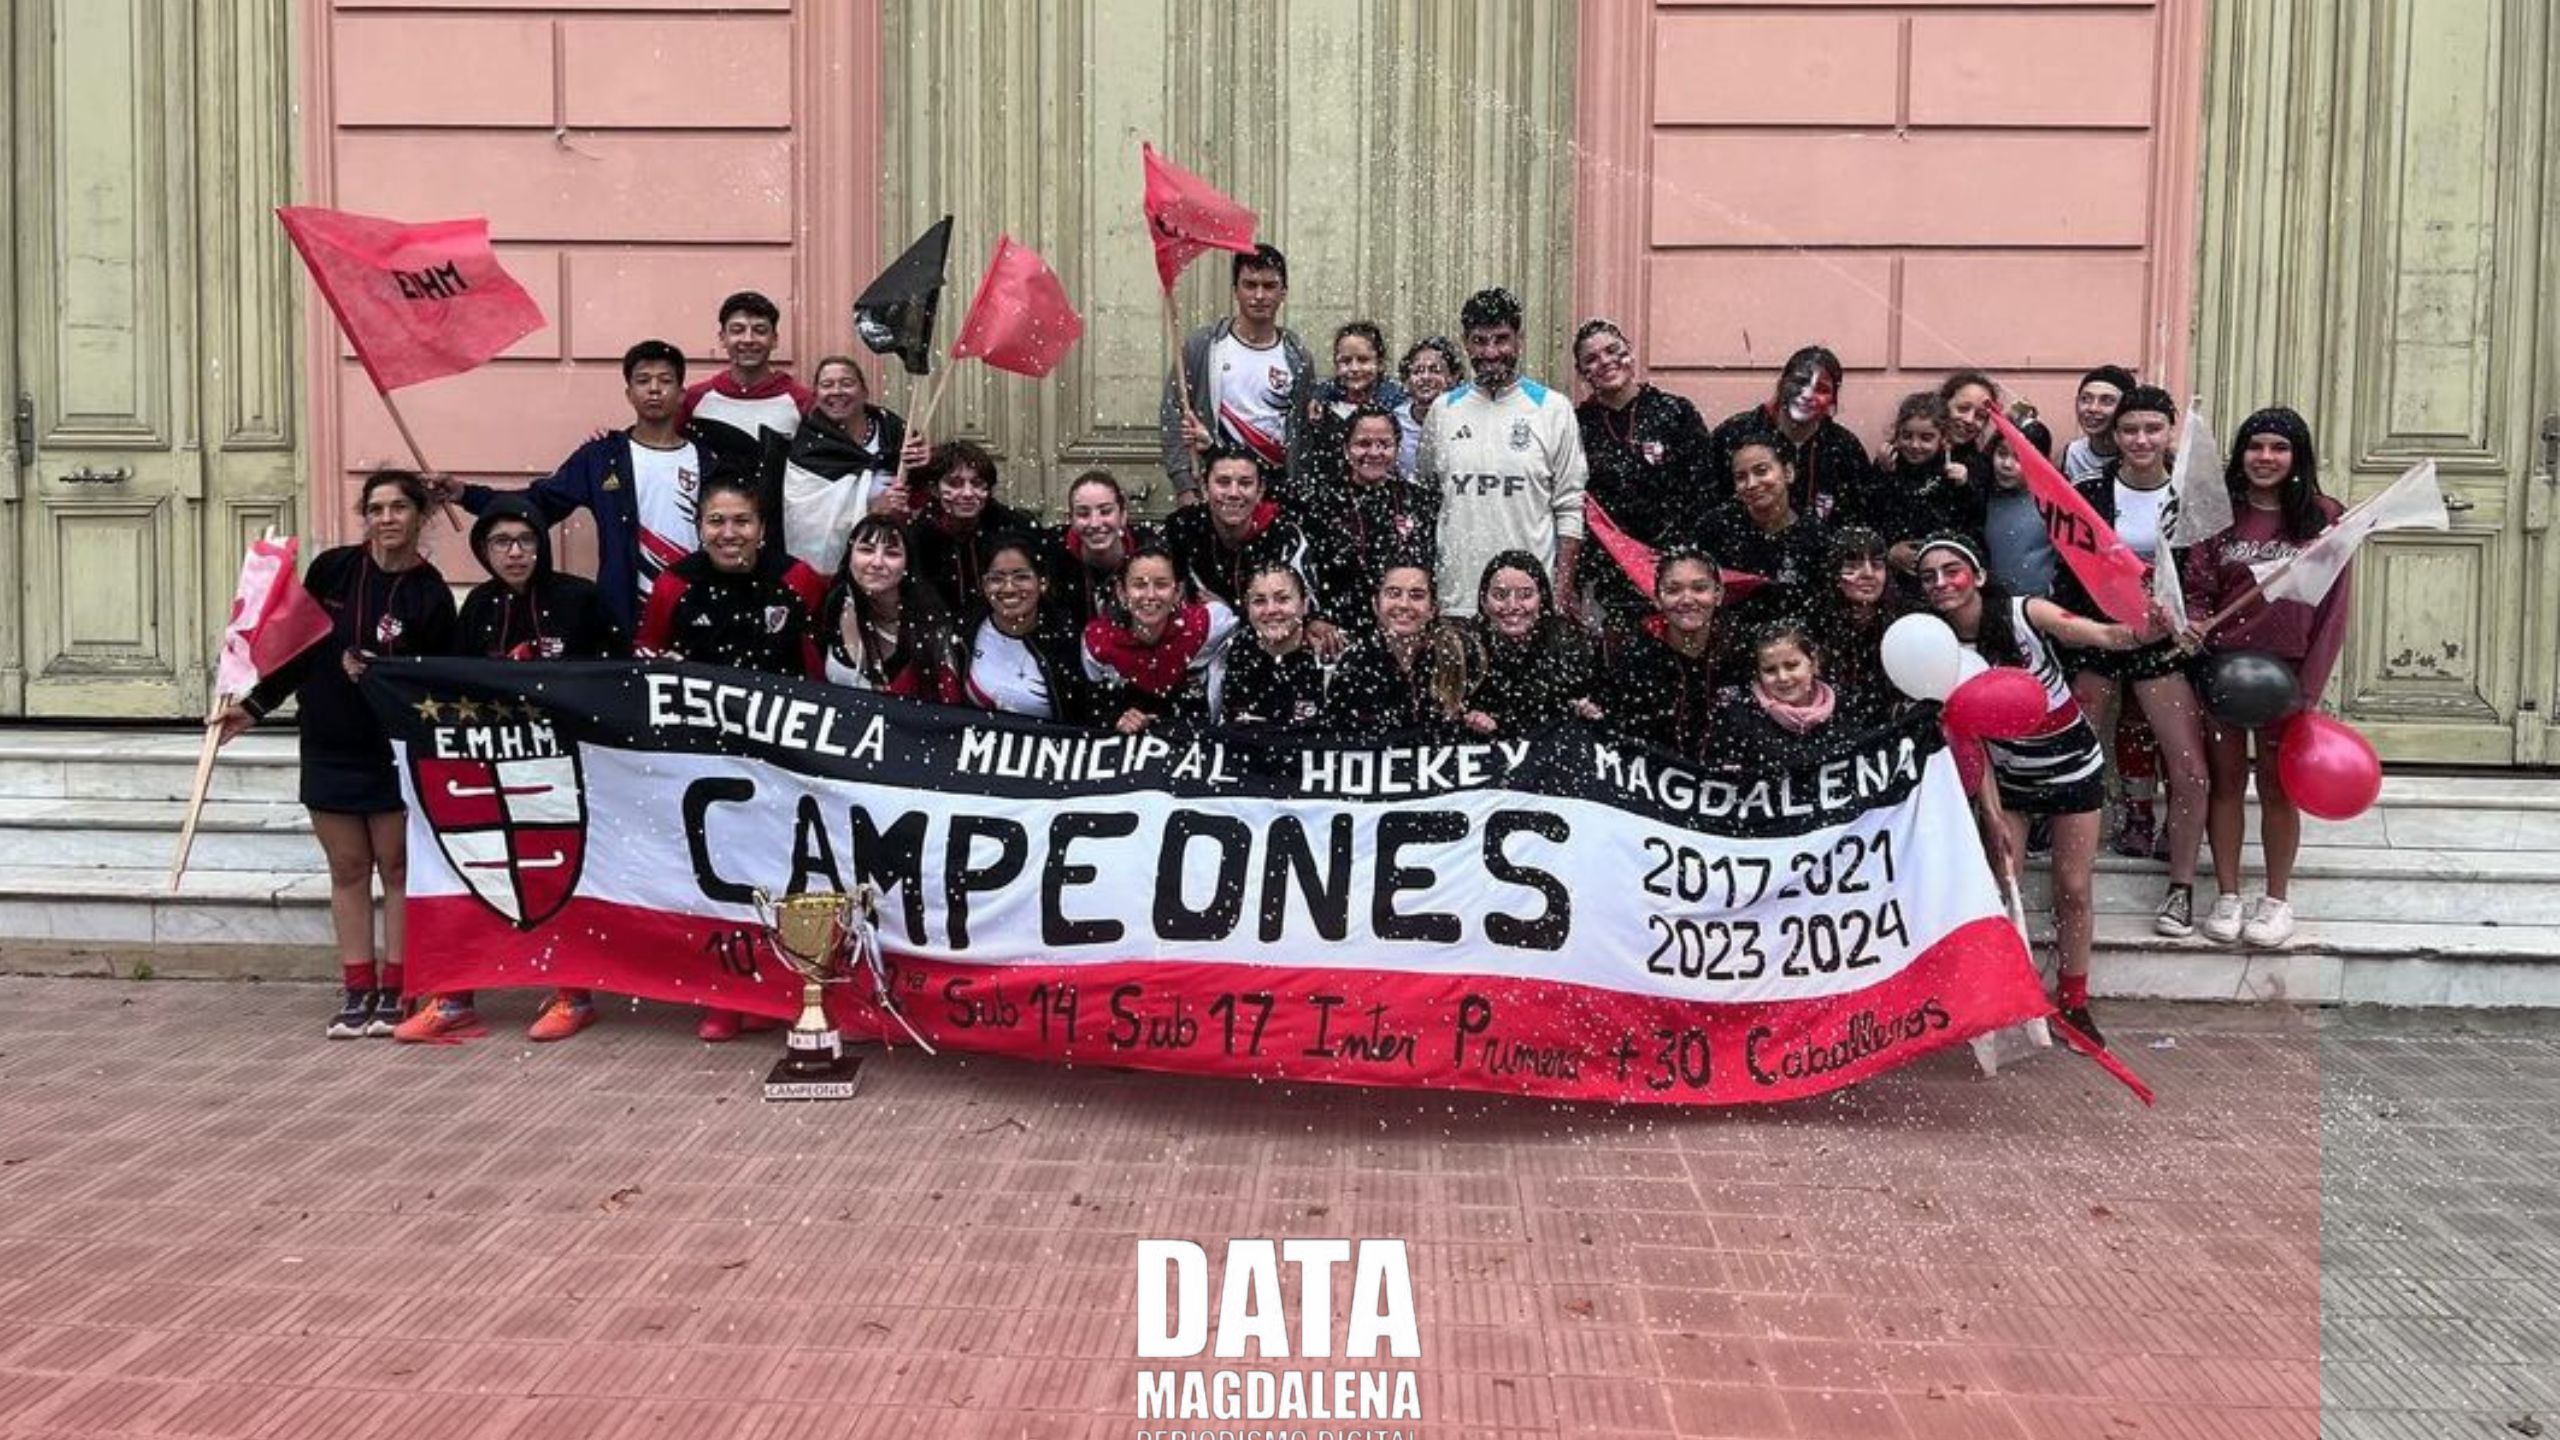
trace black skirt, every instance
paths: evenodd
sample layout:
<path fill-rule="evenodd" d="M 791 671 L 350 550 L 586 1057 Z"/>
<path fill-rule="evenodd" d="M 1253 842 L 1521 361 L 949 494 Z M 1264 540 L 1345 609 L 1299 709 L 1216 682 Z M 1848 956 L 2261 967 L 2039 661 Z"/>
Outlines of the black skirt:
<path fill-rule="evenodd" d="M 407 809 L 394 766 L 388 756 L 377 760 L 305 749 L 300 769 L 299 794 L 302 805 L 315 812 L 369 815 L 401 813 Z"/>

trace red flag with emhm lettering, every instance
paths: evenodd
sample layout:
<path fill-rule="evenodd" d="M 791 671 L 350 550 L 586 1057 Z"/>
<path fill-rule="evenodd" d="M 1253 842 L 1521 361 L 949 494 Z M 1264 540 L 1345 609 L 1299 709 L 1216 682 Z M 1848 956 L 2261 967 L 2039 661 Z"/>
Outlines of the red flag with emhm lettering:
<path fill-rule="evenodd" d="M 1181 270 L 1200 254 L 1212 248 L 1248 253 L 1255 251 L 1256 214 L 1154 150 L 1150 144 L 1141 143 L 1144 178 L 1143 203 L 1162 286 L 1170 292 Z"/>
<path fill-rule="evenodd" d="M 1996 405 L 1989 408 L 1990 416 L 2021 466 L 2028 489 L 2045 520 L 2050 542 L 2085 590 L 2109 618 L 2130 625 L 2142 625 L 2150 607 L 2146 562 L 2128 547 L 2032 442 L 2025 438 Z"/>
<path fill-rule="evenodd" d="M 384 392 L 478 367 L 546 323 L 537 303 L 500 265 L 490 243 L 488 221 L 476 218 L 415 224 L 313 207 L 279 207 L 277 216 L 376 387 Z"/>

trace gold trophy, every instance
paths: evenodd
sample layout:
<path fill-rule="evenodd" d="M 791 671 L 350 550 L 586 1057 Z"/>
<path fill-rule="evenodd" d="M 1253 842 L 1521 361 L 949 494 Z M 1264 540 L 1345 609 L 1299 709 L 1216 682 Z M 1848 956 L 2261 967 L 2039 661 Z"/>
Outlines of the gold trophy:
<path fill-rule="evenodd" d="M 846 1053 L 841 1036 L 828 1019 L 824 1006 L 825 987 L 850 979 L 845 965 L 859 926 L 866 934 L 877 921 L 876 896 L 867 889 L 859 895 L 828 891 L 792 894 L 777 899 L 759 888 L 753 895 L 756 912 L 775 955 L 804 981 L 801 1011 L 787 1035 L 787 1050 L 764 1081 L 762 1096 L 766 1101 L 837 1100 L 854 1096 L 861 1060 Z"/>

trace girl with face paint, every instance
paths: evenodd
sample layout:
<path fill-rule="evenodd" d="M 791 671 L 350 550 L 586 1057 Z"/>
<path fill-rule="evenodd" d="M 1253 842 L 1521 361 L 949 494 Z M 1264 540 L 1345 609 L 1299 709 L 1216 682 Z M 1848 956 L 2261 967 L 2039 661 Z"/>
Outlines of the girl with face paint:
<path fill-rule="evenodd" d="M 1705 422 L 1692 402 L 1642 381 L 1633 345 L 1614 322 L 1594 318 L 1578 328 L 1572 350 L 1576 371 L 1590 393 L 1575 409 L 1588 471 L 1586 502 L 1598 505 L 1628 535 L 1654 549 L 1696 536 L 1726 487 L 1713 471 Z M 1588 569 L 1588 579 L 1607 616 L 1618 628 L 1635 622 L 1649 609 L 1643 596 L 1615 564 L 1602 563 Z"/>
<path fill-rule="evenodd" d="M 2205 826 L 2209 784 L 2202 710 L 2187 676 L 2188 651 L 2183 640 L 2165 636 L 2132 652 L 2093 652 L 2073 655 L 2074 693 L 2101 735 L 2115 735 L 2119 689 L 2129 685 L 2158 747 L 2157 771 L 2168 789 L 2169 815 L 2164 838 L 2170 879 L 2154 919 L 2157 933 L 2175 938 L 2194 934 L 2193 880 Z M 2176 416 L 2174 401 L 2157 387 L 2137 386 L 2120 401 L 2113 424 L 2120 453 L 2098 476 L 2074 488 L 2134 553 L 2155 564 L 2178 564 L 2163 542 Z M 2134 788 L 2149 765 L 2118 747 L 2119 767 L 2127 779 L 2128 837 L 2120 837 L 2119 849 L 2150 851 L 2146 806 Z M 2056 576 L 2061 591 L 2077 609 L 2097 609 L 2067 570 Z"/>
<path fill-rule="evenodd" d="M 1175 558 L 1159 545 L 1147 544 L 1132 552 L 1118 572 L 1114 605 L 1088 622 L 1084 630 L 1083 669 L 1095 692 L 1091 707 L 1097 721 L 1122 734 L 1137 734 L 1168 718 L 1206 724 L 1216 712 L 1228 646 L 1237 623 L 1234 613 L 1216 599 L 1199 597 L 1182 581 Z"/>
<path fill-rule="evenodd" d="M 1598 681 L 1596 657 L 1586 631 L 1557 612 L 1553 588 L 1545 569 L 1525 550 L 1498 553 L 1483 569 L 1478 590 L 1478 613 L 1466 623 L 1475 657 L 1475 679 L 1467 693 L 1460 723 L 1477 735 L 1518 734 L 1575 716 L 1592 721 L 1603 713 L 1591 697 Z"/>
<path fill-rule="evenodd" d="M 2057 1004 L 2066 1022 L 2103 1044 L 2089 1008 L 2088 979 L 2093 932 L 2092 878 L 2104 795 L 2105 753 L 2065 679 L 2055 643 L 2085 650 L 2127 651 L 2153 639 L 2151 631 L 2081 617 L 2047 599 L 2013 596 L 1985 578 L 1981 557 L 1964 537 L 1936 537 L 1924 543 L 1918 558 L 1923 601 L 1952 627 L 1961 642 L 1991 664 L 2024 668 L 2037 679 L 2047 695 L 2044 726 L 2029 736 L 1985 745 L 2005 838 L 2000 856 L 2005 867 L 2024 851 L 2031 817 L 2048 817 L 2051 825 L 2053 897 L 2061 976 Z"/>
<path fill-rule="evenodd" d="M 1776 431 L 1794 447 L 1791 503 L 1799 512 L 1824 525 L 1865 524 L 1890 528 L 1890 502 L 1863 443 L 1835 418 L 1843 373 L 1839 358 L 1822 345 L 1808 345 L 1790 357 L 1781 371 L 1772 400 L 1721 421 L 1712 437 L 1711 472 L 1718 482 L 1729 484 L 1735 448 L 1748 433 Z"/>
<path fill-rule="evenodd" d="M 2208 819 L 2218 899 L 2198 928 L 2211 940 L 2269 948 L 2290 939 L 2297 924 L 2287 895 L 2301 839 L 2301 814 L 2285 791 L 2274 757 L 2282 722 L 2251 732 L 2207 717 L 2212 795 Z M 2320 489 L 2316 448 L 2307 422 L 2291 409 L 2276 407 L 2257 412 L 2241 423 L 2231 442 L 2225 476 L 2233 507 L 2233 525 L 2188 550 L 2182 579 L 2192 614 L 2211 615 L 2255 586 L 2250 567 L 2293 555 L 2339 519 L 2342 507 Z M 2343 645 L 2351 606 L 2351 569 L 2314 606 L 2291 600 L 2260 601 L 2242 609 L 2205 641 L 2208 654 L 2245 649 L 2273 655 L 2295 668 L 2303 707 L 2317 706 Z M 2264 895 L 2244 905 L 2239 885 L 2247 789 L 2254 773 L 2260 802 L 2260 839 L 2267 867 Z"/>

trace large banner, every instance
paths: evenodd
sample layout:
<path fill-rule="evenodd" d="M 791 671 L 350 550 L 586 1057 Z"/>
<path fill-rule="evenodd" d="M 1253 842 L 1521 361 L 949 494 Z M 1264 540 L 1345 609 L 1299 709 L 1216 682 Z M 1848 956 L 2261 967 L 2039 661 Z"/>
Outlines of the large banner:
<path fill-rule="evenodd" d="M 366 683 L 400 750 L 410 791 L 409 976 L 416 991 L 563 984 L 785 1017 L 797 1012 L 798 979 L 773 957 L 754 918 L 752 893 L 880 886 L 891 992 L 906 1021 L 936 1046 L 1040 1059 L 1287 1080 L 1468 1088 L 1603 1100 L 1727 1104 L 1813 1095 L 2050 1010 L 2019 935 L 2004 915 L 1951 760 L 1928 716 L 1878 729 L 1841 756 L 1804 772 L 1717 778 L 1574 726 L 1525 737 L 1346 743 L 1173 733 L 1122 737 L 678 662 L 522 663 L 378 661 Z M 834 992 L 848 1034 L 909 1043 L 863 980 Z"/>

